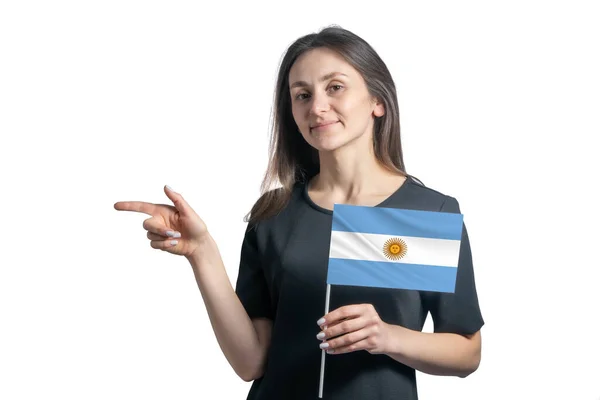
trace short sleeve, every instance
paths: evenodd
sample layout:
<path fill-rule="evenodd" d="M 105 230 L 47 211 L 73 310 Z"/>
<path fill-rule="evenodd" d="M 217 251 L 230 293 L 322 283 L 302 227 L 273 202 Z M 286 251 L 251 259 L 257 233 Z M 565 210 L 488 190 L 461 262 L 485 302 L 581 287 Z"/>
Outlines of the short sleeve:
<path fill-rule="evenodd" d="M 430 292 L 423 292 L 425 304 L 431 314 L 434 326 L 434 332 L 442 332 L 462 334 L 471 334 L 476 332 L 482 327 L 484 323 L 480 309 L 475 282 L 471 249 L 466 227 L 463 223 L 455 290 L 454 293 Z M 445 212 L 460 213 L 460 208 L 457 199 L 446 195 L 446 199 L 440 211 Z"/>
<path fill-rule="evenodd" d="M 271 303 L 270 293 L 262 266 L 258 248 L 257 237 L 257 225 L 248 224 L 245 233 L 241 249 L 239 269 L 235 291 L 248 314 L 250 318 L 264 317 L 273 319 Z"/>

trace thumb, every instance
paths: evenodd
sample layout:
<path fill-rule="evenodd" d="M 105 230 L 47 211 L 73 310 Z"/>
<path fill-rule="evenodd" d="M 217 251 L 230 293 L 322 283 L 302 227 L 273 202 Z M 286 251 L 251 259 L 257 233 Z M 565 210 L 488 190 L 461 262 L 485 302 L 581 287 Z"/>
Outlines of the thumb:
<path fill-rule="evenodd" d="M 165 185 L 164 189 L 167 196 L 174 204 L 175 208 L 183 215 L 191 215 L 191 208 L 189 204 L 185 200 L 182 195 L 176 192 L 169 186 Z"/>

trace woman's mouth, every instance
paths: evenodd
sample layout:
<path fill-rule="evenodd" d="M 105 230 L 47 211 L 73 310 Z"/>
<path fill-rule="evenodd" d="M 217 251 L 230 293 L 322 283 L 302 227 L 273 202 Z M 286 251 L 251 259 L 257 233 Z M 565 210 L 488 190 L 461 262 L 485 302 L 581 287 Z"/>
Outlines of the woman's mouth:
<path fill-rule="evenodd" d="M 339 122 L 340 121 L 335 121 L 333 122 L 311 128 L 312 131 L 321 131 L 329 129 Z"/>

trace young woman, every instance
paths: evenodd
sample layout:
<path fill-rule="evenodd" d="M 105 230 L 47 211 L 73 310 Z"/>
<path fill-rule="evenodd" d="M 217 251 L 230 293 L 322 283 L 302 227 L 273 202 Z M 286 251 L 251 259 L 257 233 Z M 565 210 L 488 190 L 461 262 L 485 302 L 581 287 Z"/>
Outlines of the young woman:
<path fill-rule="evenodd" d="M 338 27 L 329 27 L 316 34 L 305 35 L 290 46 L 282 62 L 276 87 L 275 114 L 270 163 L 263 184 L 263 193 L 250 212 L 241 252 L 239 271 L 235 290 L 228 278 L 219 251 L 205 224 L 181 195 L 165 187 L 165 192 L 175 207 L 141 202 L 117 202 L 115 209 L 144 212 L 152 216 L 143 223 L 152 247 L 188 258 L 218 341 L 233 369 L 244 381 L 254 381 L 248 399 L 310 399 L 318 396 L 322 349 L 328 350 L 323 397 L 327 399 L 417 399 L 415 369 L 430 374 L 465 377 L 477 369 L 480 361 L 482 317 L 476 292 L 469 241 L 464 224 L 455 293 L 444 293 L 359 287 L 336 286 L 331 290 L 330 312 L 323 316 L 333 204 L 338 203 L 461 213 L 456 199 L 427 187 L 405 172 L 401 146 L 398 104 L 395 85 L 386 66 L 369 44 L 354 34 Z M 421 332 L 428 312 L 434 321 L 434 333 Z M 279 188 L 272 189 L 272 182 L 281 184 Z"/>

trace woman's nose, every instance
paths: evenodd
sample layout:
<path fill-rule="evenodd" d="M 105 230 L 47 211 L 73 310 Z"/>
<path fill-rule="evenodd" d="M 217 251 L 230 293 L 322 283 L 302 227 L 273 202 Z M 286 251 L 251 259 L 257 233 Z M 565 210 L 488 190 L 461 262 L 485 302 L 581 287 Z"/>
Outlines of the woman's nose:
<path fill-rule="evenodd" d="M 329 102 L 327 97 L 323 95 L 314 95 L 310 106 L 310 110 L 312 114 L 319 114 L 329 109 Z"/>

